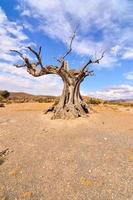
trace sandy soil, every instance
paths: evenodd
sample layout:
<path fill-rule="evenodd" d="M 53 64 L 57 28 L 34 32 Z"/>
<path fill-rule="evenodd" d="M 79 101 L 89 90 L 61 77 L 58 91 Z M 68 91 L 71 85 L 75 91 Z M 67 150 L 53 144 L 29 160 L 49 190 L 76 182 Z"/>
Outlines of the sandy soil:
<path fill-rule="evenodd" d="M 42 112 L 43 108 L 48 106 L 48 104 L 19 104 L 15 105 L 9 105 L 5 108 L 0 108 L 0 151 L 9 148 L 8 154 L 6 156 L 4 162 L 0 162 L 0 200 L 113 200 L 133 200 L 133 109 L 128 108 L 105 106 L 94 107 L 95 112 L 86 118 L 81 118 L 74 120 L 69 120 L 65 121 L 61 120 L 50 120 L 50 115 L 43 115 Z"/>

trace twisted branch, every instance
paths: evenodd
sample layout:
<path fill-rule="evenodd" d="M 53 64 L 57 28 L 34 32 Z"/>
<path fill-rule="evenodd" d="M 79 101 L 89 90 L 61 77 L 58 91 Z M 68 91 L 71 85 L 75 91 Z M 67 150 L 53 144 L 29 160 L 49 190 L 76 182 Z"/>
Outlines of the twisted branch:
<path fill-rule="evenodd" d="M 93 61 L 91 59 L 82 67 L 81 71 L 84 71 L 87 67 L 88 65 L 96 63 L 99 64 L 100 63 L 100 59 L 101 61 L 104 56 L 105 52 L 106 51 L 103 51 L 100 58 L 97 59 Z"/>
<path fill-rule="evenodd" d="M 76 30 L 75 30 L 71 38 L 71 39 L 68 51 L 63 55 L 65 56 L 62 56 L 63 61 L 65 57 L 71 53 L 72 49 L 72 44 L 74 39 L 76 35 Z"/>
<path fill-rule="evenodd" d="M 92 71 L 87 71 L 85 75 L 85 77 L 90 76 L 94 76 L 94 70 L 90 70 Z"/>
<path fill-rule="evenodd" d="M 36 77 L 41 76 L 47 74 L 58 74 L 58 67 L 56 66 L 50 65 L 46 65 L 44 68 L 41 60 L 41 47 L 40 47 L 38 52 L 37 52 L 33 49 L 31 47 L 27 47 L 37 58 L 38 61 L 36 62 L 30 62 L 29 58 L 25 57 L 22 53 L 16 50 L 9 50 L 16 53 L 23 59 L 24 63 L 20 64 L 14 64 L 14 66 L 16 66 L 18 68 L 25 67 L 27 68 L 27 72 L 32 75 Z M 38 65 L 40 65 L 41 69 L 37 68 Z"/>
<path fill-rule="evenodd" d="M 34 55 L 35 53 L 35 57 L 36 56 L 38 61 L 37 64 L 38 66 L 39 64 L 42 69 L 43 69 L 42 58 L 41 57 L 41 53 L 42 47 L 40 45 L 39 50 L 39 52 L 37 52 L 29 46 L 27 47 Z"/>
<path fill-rule="evenodd" d="M 20 68 L 26 67 L 26 64 L 18 65 L 20 64 L 14 64 L 15 67 Z"/>
<path fill-rule="evenodd" d="M 69 55 L 71 53 L 72 49 L 72 44 L 74 40 L 76 35 L 77 27 L 76 27 L 75 31 L 74 31 L 72 36 L 71 37 L 71 38 L 68 51 L 62 56 L 58 59 L 56 60 L 61 63 L 64 61 L 65 57 Z M 61 66 L 62 68 L 62 65 Z"/>
<path fill-rule="evenodd" d="M 16 50 L 10 50 L 11 52 L 15 52 L 16 53 L 25 61 L 25 58 L 22 53 Z"/>

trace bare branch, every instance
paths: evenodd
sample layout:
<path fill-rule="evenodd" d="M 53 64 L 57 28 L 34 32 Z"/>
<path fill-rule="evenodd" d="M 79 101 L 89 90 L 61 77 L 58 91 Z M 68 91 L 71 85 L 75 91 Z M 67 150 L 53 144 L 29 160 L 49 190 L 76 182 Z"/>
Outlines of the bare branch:
<path fill-rule="evenodd" d="M 14 64 L 15 67 L 19 68 L 26 67 L 26 64 L 18 65 L 20 64 Z"/>
<path fill-rule="evenodd" d="M 83 67 L 81 71 L 84 71 L 88 65 L 92 63 L 92 60 L 89 60 Z"/>
<path fill-rule="evenodd" d="M 95 63 L 99 64 L 100 60 L 102 60 L 103 56 L 104 58 L 105 51 L 103 51 L 100 58 L 97 59 L 93 61 L 91 59 L 82 67 L 82 71 L 84 71 L 89 64 L 94 64 Z"/>
<path fill-rule="evenodd" d="M 100 58 L 95 60 L 95 61 L 92 62 L 94 63 L 98 63 L 99 65 L 99 61 L 102 60 L 103 56 L 104 58 L 105 51 L 103 51 Z"/>
<path fill-rule="evenodd" d="M 11 51 L 16 53 L 20 55 L 19 56 L 23 59 L 24 62 L 21 64 L 14 64 L 14 66 L 16 66 L 18 68 L 26 67 L 27 68 L 27 72 L 34 76 L 35 77 L 41 76 L 47 74 L 58 74 L 58 67 L 56 66 L 50 65 L 46 65 L 44 68 L 42 64 L 40 54 L 41 56 L 41 46 L 39 49 L 38 53 L 30 47 L 27 47 L 31 52 L 35 54 L 38 60 L 38 62 L 30 62 L 29 58 L 25 57 L 24 57 L 22 53 L 16 50 L 11 50 Z M 41 69 L 38 69 L 37 66 L 40 65 L 41 67 Z"/>
<path fill-rule="evenodd" d="M 14 66 L 18 68 L 25 67 L 27 66 L 29 68 L 30 67 L 30 63 L 28 58 L 23 56 L 24 55 L 20 52 L 16 50 L 10 50 L 11 52 L 15 52 L 16 53 L 23 59 L 24 63 L 25 64 L 14 64 Z"/>
<path fill-rule="evenodd" d="M 32 68 L 31 65 L 31 64 L 28 58 L 23 56 L 24 55 L 20 52 L 16 50 L 10 50 L 11 52 L 15 52 L 16 53 L 23 59 L 24 63 L 24 64 L 19 65 L 17 64 L 13 65 L 19 68 L 23 67 Z"/>
<path fill-rule="evenodd" d="M 85 78 L 87 76 L 94 76 L 94 70 L 93 70 L 86 72 Z"/>
<path fill-rule="evenodd" d="M 59 70 L 59 73 L 64 66 L 64 60 L 61 64 L 61 67 L 60 65 L 58 72 Z"/>
<path fill-rule="evenodd" d="M 16 50 L 10 50 L 11 52 L 15 52 L 16 53 L 24 60 L 25 60 L 25 56 L 24 58 L 23 54 Z"/>
<path fill-rule="evenodd" d="M 71 37 L 71 38 L 68 51 L 62 56 L 56 60 L 59 62 L 62 63 L 64 61 L 65 57 L 69 55 L 71 53 L 72 49 L 72 44 L 75 38 L 77 29 L 79 27 L 76 27 L 75 31 L 74 31 L 72 36 Z"/>
<path fill-rule="evenodd" d="M 42 47 L 40 45 L 39 50 L 39 55 L 41 55 L 41 53 Z"/>
<path fill-rule="evenodd" d="M 72 44 L 74 39 L 76 35 L 76 30 L 75 30 L 71 38 L 70 45 L 69 44 L 69 49 L 68 50 L 62 58 L 63 59 L 68 55 L 71 53 L 72 49 Z"/>
<path fill-rule="evenodd" d="M 36 58 L 37 56 L 38 61 L 37 66 L 38 64 L 42 67 L 40 68 L 43 68 L 43 65 L 41 59 L 41 55 L 40 57 L 41 53 L 41 49 L 42 49 L 40 45 L 39 50 L 38 54 L 35 50 L 28 46 L 27 48 L 34 54 L 35 54 Z"/>
<path fill-rule="evenodd" d="M 18 67 L 16 68 L 27 67 L 29 71 L 33 70 L 35 73 L 35 69 L 39 64 L 42 70 L 43 69 L 43 65 L 41 59 L 41 49 L 43 48 L 39 47 L 39 51 L 37 52 L 33 49 L 31 47 L 27 47 L 34 55 L 35 53 L 35 57 L 36 56 L 38 61 L 34 63 L 33 62 L 31 63 L 27 57 L 23 56 L 24 55 L 20 52 L 16 50 L 10 50 L 11 52 L 15 52 L 16 53 L 23 59 L 24 63 L 25 64 L 15 64 L 14 66 Z"/>

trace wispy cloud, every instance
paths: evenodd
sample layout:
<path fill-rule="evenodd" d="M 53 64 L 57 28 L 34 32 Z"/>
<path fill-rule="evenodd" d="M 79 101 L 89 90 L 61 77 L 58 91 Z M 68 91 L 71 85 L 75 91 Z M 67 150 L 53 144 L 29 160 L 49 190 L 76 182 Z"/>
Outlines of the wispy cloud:
<path fill-rule="evenodd" d="M 7 16 L 6 15 L 2 9 L 0 7 L 0 42 L 1 40 L 0 49 L 0 60 L 4 61 L 13 62 L 17 61 L 20 59 L 16 56 L 11 55 L 10 50 L 11 49 L 20 49 L 24 46 L 28 45 L 29 43 L 28 39 L 29 39 L 27 35 L 24 33 L 23 28 L 23 27 L 16 23 L 16 22 L 8 20 Z"/>
<path fill-rule="evenodd" d="M 118 85 L 109 87 L 102 90 L 97 91 L 89 93 L 89 97 L 90 96 L 103 99 L 107 100 L 111 100 L 114 99 L 112 100 L 123 99 L 133 99 L 133 86 L 131 85 L 127 85 L 121 84 L 123 85 Z"/>
<path fill-rule="evenodd" d="M 100 69 L 103 65 L 104 68 L 114 66 L 118 62 L 120 57 L 124 59 L 132 58 L 132 51 L 127 53 L 125 48 L 129 47 L 133 49 L 132 29 L 133 15 L 132 11 L 133 9 L 133 2 L 126 0 L 118 0 L 116 1 L 112 0 L 108 1 L 100 0 L 82 0 L 84 1 L 77 0 L 73 1 L 69 0 L 50 0 L 52 1 L 44 0 L 21 0 L 20 7 L 23 12 L 30 12 L 30 16 L 32 16 L 38 20 L 40 25 L 37 27 L 50 37 L 61 41 L 65 43 L 73 32 L 74 28 L 78 23 L 79 29 L 77 37 L 73 45 L 74 51 L 79 54 L 84 55 L 94 55 L 95 50 L 100 49 L 108 49 L 107 54 L 108 59 L 104 62 L 99 65 Z M 113 47 L 120 54 L 117 56 L 116 52 L 111 52 Z M 115 48 L 119 46 L 119 48 Z"/>
<path fill-rule="evenodd" d="M 17 23 L 8 19 L 4 11 L 0 8 L 0 42 L 1 40 L 0 49 L 0 88 L 2 89 L 6 89 L 10 91 L 23 91 L 35 94 L 44 94 L 51 95 L 49 94 L 58 95 L 61 93 L 62 86 L 62 82 L 58 77 L 50 75 L 44 77 L 36 78 L 33 77 L 26 72 L 26 69 L 18 69 L 12 65 L 18 61 L 19 61 L 19 57 L 10 53 L 10 49 L 24 49 L 22 48 L 29 45 L 33 43 L 31 43 L 28 37 L 24 32 L 24 27 Z"/>
<path fill-rule="evenodd" d="M 29 93 L 34 94 L 38 94 L 38 95 L 42 94 L 47 95 L 59 95 L 61 94 L 63 83 L 62 85 L 62 80 L 57 77 L 52 75 L 48 75 L 43 77 L 38 78 L 30 77 L 29 79 L 28 75 L 26 76 L 19 76 L 15 74 L 6 73 L 2 73 L 1 75 L 0 73 L 0 89 L 6 89 L 10 91 L 20 91 Z"/>
<path fill-rule="evenodd" d="M 133 80 L 133 71 L 131 71 L 124 74 L 124 76 L 125 76 L 127 80 Z"/>
<path fill-rule="evenodd" d="M 122 58 L 125 59 L 133 60 L 133 48 L 125 48 L 125 50 L 123 54 Z"/>

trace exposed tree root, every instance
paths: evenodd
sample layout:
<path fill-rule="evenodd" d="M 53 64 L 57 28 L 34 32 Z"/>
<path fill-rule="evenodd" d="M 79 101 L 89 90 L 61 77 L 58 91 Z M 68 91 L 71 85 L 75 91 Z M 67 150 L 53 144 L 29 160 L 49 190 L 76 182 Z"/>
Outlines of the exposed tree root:
<path fill-rule="evenodd" d="M 77 105 L 72 104 L 70 105 L 65 105 L 65 107 L 60 107 L 57 105 L 58 106 L 53 106 L 44 111 L 44 114 L 46 114 L 50 112 L 54 113 L 53 114 L 52 119 L 72 119 L 84 116 L 85 115 L 90 112 L 89 111 L 87 104 L 86 106 L 86 103 L 82 102 L 81 104 Z"/>

